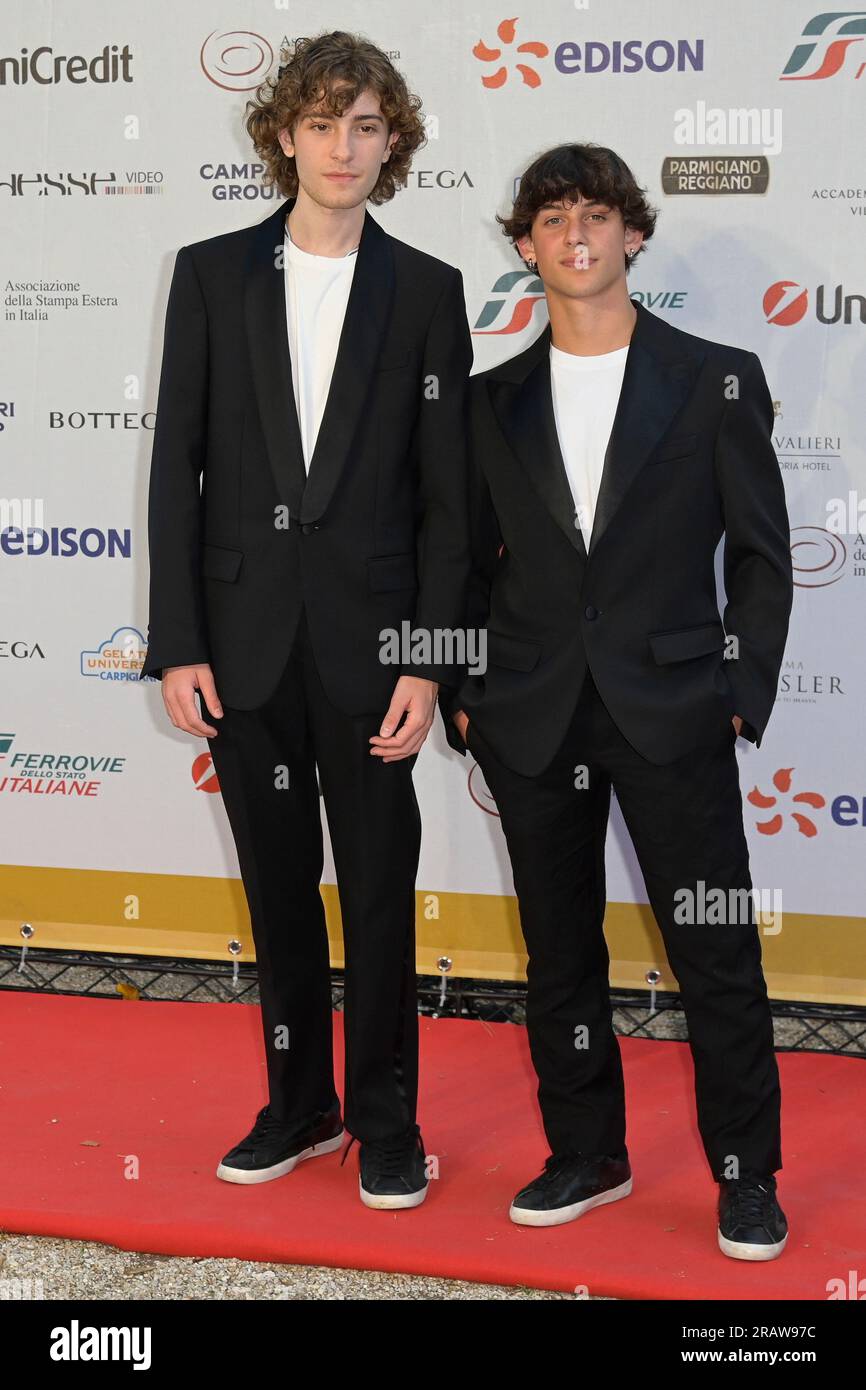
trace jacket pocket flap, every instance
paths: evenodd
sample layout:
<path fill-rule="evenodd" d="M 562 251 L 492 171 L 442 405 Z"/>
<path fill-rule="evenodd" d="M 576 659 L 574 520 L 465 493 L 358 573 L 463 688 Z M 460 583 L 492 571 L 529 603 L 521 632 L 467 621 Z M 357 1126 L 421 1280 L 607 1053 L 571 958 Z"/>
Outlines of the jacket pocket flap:
<path fill-rule="evenodd" d="M 243 551 L 207 543 L 203 543 L 201 547 L 201 572 L 206 577 L 233 583 L 237 578 L 243 558 Z"/>
<path fill-rule="evenodd" d="M 395 370 L 399 369 L 410 364 L 411 360 L 411 356 L 408 349 L 403 349 L 395 348 L 394 350 L 384 354 L 377 364 L 377 370 L 381 372 Z"/>
<path fill-rule="evenodd" d="M 514 637 L 494 630 L 487 629 L 487 659 L 493 664 L 521 671 L 531 671 L 537 664 L 540 656 L 542 644 L 533 640 Z"/>
<path fill-rule="evenodd" d="M 650 462 L 655 463 L 686 456 L 694 452 L 696 448 L 698 436 L 694 434 L 687 434 L 668 439 L 659 447 L 651 458 Z"/>
<path fill-rule="evenodd" d="M 683 660 L 723 650 L 725 642 L 725 633 L 723 625 L 719 622 L 706 624 L 674 631 L 650 634 L 648 638 L 656 663 L 660 664 Z"/>
<path fill-rule="evenodd" d="M 369 589 L 374 592 L 384 592 L 417 587 L 416 560 L 414 553 L 409 552 L 402 554 L 372 557 L 367 560 Z"/>

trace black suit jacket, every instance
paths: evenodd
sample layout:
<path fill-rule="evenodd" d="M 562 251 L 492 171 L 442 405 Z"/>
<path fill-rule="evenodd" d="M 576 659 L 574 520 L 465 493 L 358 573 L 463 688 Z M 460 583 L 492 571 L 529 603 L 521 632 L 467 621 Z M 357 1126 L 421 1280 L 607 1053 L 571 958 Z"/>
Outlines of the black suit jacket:
<path fill-rule="evenodd" d="M 625 737 L 647 760 L 661 765 L 684 755 L 736 713 L 744 717 L 743 735 L 759 744 L 775 699 L 793 595 L 789 529 L 782 478 L 772 444 L 773 408 L 759 359 L 752 352 L 715 343 L 680 330 L 636 303 L 637 315 L 604 467 L 587 554 L 558 442 L 549 370 L 550 326 L 522 353 L 472 378 L 470 473 L 474 562 L 467 611 L 468 625 L 487 628 L 487 671 L 467 678 L 455 698 L 443 691 L 442 714 L 462 707 L 497 757 L 520 774 L 536 775 L 550 763 L 566 732 L 588 666 L 610 713 Z M 720 617 L 713 559 L 723 533 L 726 606 Z M 447 717 L 447 741 L 462 754 L 466 746 Z M 726 633 L 739 639 L 737 659 L 724 659 Z"/>
<path fill-rule="evenodd" d="M 260 224 L 185 246 L 177 254 L 167 309 L 149 492 L 150 604 L 147 657 L 140 676 L 162 676 L 163 667 L 210 662 L 219 696 L 229 706 L 252 710 L 266 701 L 282 674 L 303 603 L 319 672 L 330 701 L 349 715 L 385 710 L 400 673 L 454 683 L 456 666 L 382 665 L 379 632 L 410 620 L 418 627 L 451 629 L 460 622 L 469 558 L 466 494 L 467 404 L 472 352 L 460 271 L 391 237 L 366 213 L 329 395 L 307 476 L 293 391 L 286 320 L 283 260 L 284 223 L 295 199 L 287 199 Z"/>

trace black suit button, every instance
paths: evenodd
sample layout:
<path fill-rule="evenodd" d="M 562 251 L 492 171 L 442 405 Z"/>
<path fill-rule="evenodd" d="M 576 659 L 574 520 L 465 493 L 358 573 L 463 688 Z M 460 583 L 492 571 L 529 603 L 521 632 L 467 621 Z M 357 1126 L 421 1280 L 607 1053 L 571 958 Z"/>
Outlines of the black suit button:
<path fill-rule="evenodd" d="M 595 620 L 599 615 L 599 611 L 592 605 L 587 605 L 584 611 L 586 620 Z"/>
<path fill-rule="evenodd" d="M 307 535 L 319 529 L 318 523 L 303 523 L 300 528 L 302 533 L 303 534 Z"/>

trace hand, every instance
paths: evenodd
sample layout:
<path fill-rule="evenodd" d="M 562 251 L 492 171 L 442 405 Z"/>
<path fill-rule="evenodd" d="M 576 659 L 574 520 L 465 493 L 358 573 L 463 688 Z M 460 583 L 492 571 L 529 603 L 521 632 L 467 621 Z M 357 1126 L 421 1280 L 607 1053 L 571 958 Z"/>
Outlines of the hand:
<path fill-rule="evenodd" d="M 222 710 L 216 690 L 212 670 L 208 663 L 163 668 L 162 691 L 165 708 L 172 723 L 184 732 L 199 736 L 216 736 L 219 730 L 201 721 L 193 694 L 197 688 L 201 691 L 207 708 L 217 717 L 222 717 Z"/>
<path fill-rule="evenodd" d="M 463 710 L 453 712 L 452 719 L 458 730 L 465 744 L 466 742 L 466 735 L 469 723 L 468 717 Z"/>
<path fill-rule="evenodd" d="M 735 730 L 736 735 L 739 736 L 741 732 L 743 721 L 742 717 L 734 715 L 732 719 L 733 726 Z"/>
<path fill-rule="evenodd" d="M 433 722 L 439 683 L 418 677 L 402 676 L 397 681 L 388 710 L 381 725 L 379 736 L 370 737 L 370 754 L 382 757 L 386 763 L 411 756 L 419 751 Z M 407 717 L 399 732 L 395 732 L 404 713 Z"/>

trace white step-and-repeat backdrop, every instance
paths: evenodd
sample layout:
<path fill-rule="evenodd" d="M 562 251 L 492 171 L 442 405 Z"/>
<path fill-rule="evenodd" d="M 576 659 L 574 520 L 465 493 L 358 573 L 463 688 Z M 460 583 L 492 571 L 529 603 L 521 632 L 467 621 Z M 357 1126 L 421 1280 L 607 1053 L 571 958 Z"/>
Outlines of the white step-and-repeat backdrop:
<path fill-rule="evenodd" d="M 130 645 L 142 654 L 147 621 L 146 498 L 166 296 L 178 246 L 263 219 L 275 205 L 243 127 L 244 102 L 295 36 L 337 28 L 361 32 L 388 52 L 423 100 L 428 136 L 404 191 L 372 215 L 391 233 L 462 268 L 477 371 L 521 351 L 544 326 L 544 298 L 493 221 L 508 208 L 518 174 L 540 150 L 564 141 L 595 140 L 621 153 L 660 212 L 655 236 L 632 275 L 632 295 L 679 327 L 759 353 L 776 405 L 775 444 L 787 488 L 797 589 L 777 707 L 761 749 L 740 742 L 741 771 L 755 885 L 782 889 L 791 951 L 798 938 L 808 959 L 783 967 L 802 982 L 824 976 L 825 996 L 855 997 L 841 982 L 861 975 L 866 905 L 866 759 L 864 753 L 866 498 L 866 178 L 866 10 L 818 11 L 811 0 L 745 3 L 534 0 L 513 13 L 495 0 L 406 5 L 387 0 L 326 3 L 133 4 L 126 0 L 6 3 L 0 53 L 3 314 L 0 419 L 2 609 L 0 613 L 0 799 L 4 940 L 17 941 L 24 920 L 49 944 L 51 923 L 77 923 L 82 941 L 148 922 L 142 903 L 163 875 L 170 901 L 185 903 L 178 930 L 205 930 L 189 904 L 206 899 L 204 883 L 238 878 L 237 860 L 206 749 L 167 723 L 158 683 L 139 683 Z M 512 886 L 499 826 L 479 773 L 449 751 L 438 726 L 419 762 L 416 781 L 425 821 L 419 890 L 452 904 L 452 921 L 511 922 L 491 959 L 504 974 L 503 942 L 513 940 Z M 639 905 L 646 893 L 615 811 L 608 851 L 610 901 Z M 459 932 L 443 930 L 429 944 L 460 954 Z M 421 918 L 437 920 L 435 898 L 420 897 Z"/>

